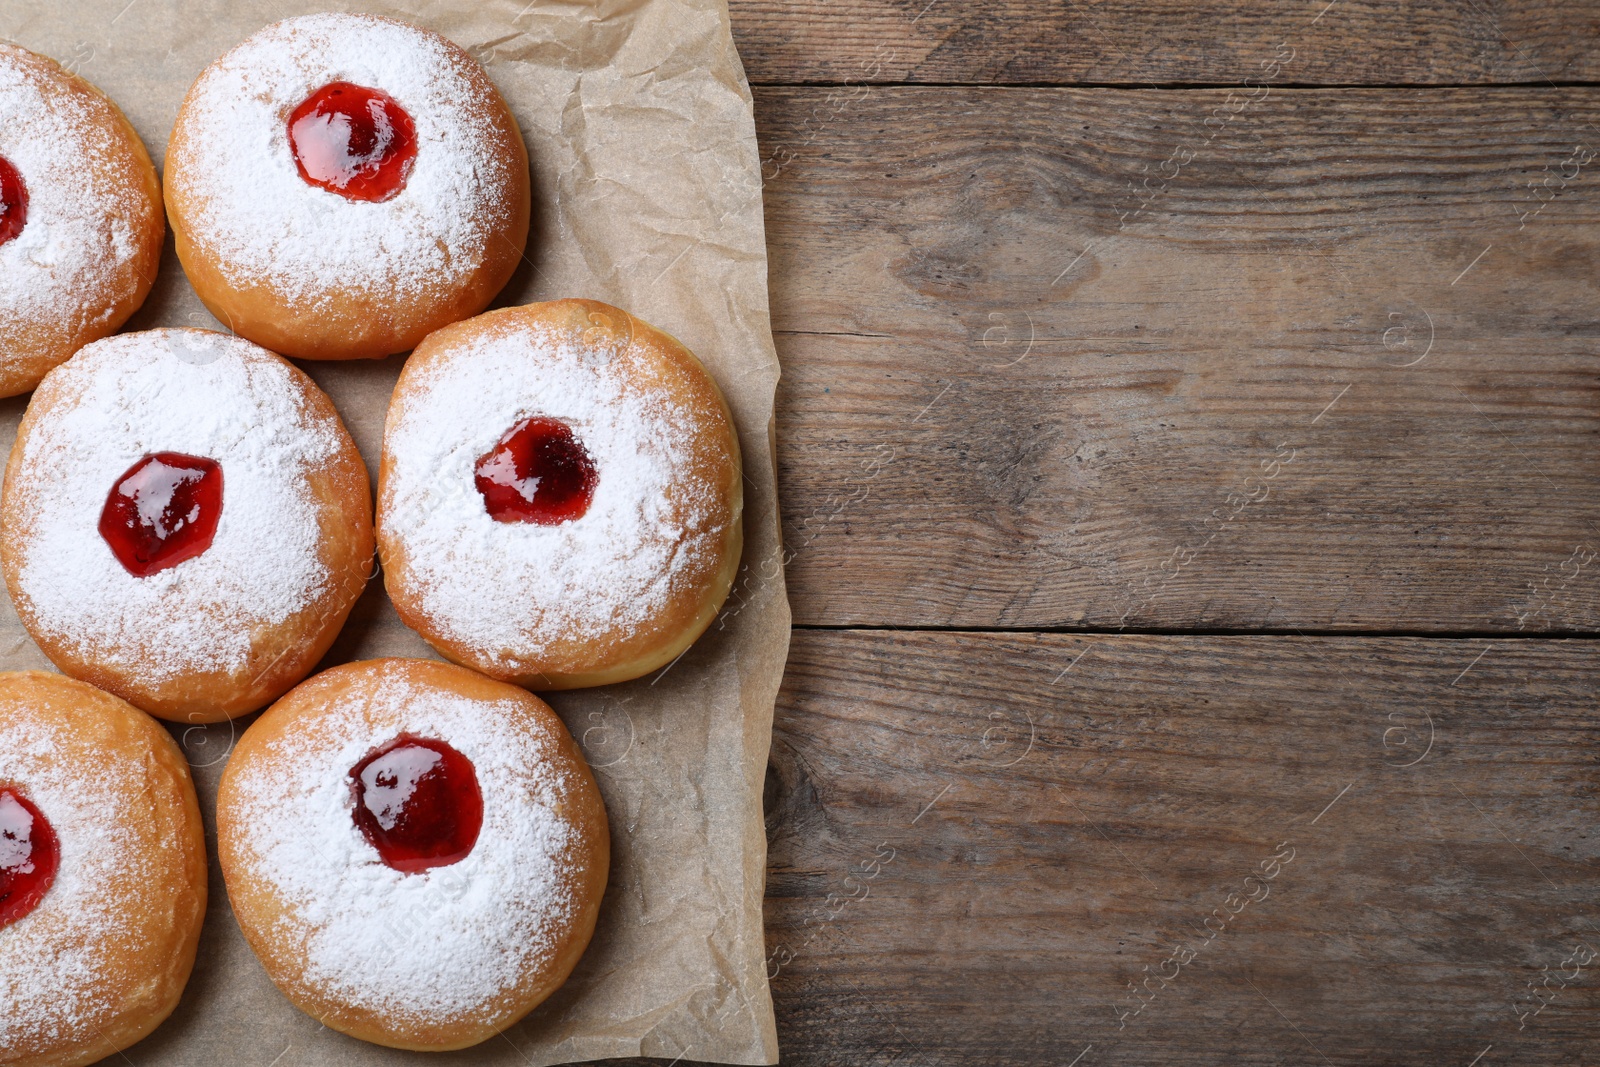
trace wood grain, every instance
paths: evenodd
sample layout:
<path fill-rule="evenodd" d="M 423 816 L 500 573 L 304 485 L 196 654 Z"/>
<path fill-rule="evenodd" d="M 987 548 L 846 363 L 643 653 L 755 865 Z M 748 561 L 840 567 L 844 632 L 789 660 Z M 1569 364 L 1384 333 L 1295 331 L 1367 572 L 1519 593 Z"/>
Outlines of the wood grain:
<path fill-rule="evenodd" d="M 1096 4 L 1015 0 L 970 4 L 943 0 L 731 0 L 734 36 L 750 78 L 757 83 L 917 82 L 975 84 L 1234 84 L 1263 75 L 1262 63 L 1283 42 L 1297 53 L 1282 79 L 1292 83 L 1366 85 L 1572 82 L 1598 80 L 1597 11 L 1582 0 L 1416 0 L 1401 5 L 1373 0 L 1240 0 L 1224 5 L 1187 3 L 1182 0 L 1102 0 Z"/>
<path fill-rule="evenodd" d="M 1585 1063 L 1600 1016 L 1600 959 L 1572 960 L 1575 944 L 1600 952 L 1593 893 L 1600 867 L 1595 781 L 1600 730 L 1591 708 L 1600 648 L 1594 641 L 972 634 L 797 632 L 778 712 L 769 795 L 768 949 L 785 1063 L 1069 1063 L 1091 1044 L 1082 1064 L 1466 1063 L 1492 1043 L 1491 1063 Z"/>
<path fill-rule="evenodd" d="M 1589 633 L 1600 629 L 1600 389 L 1596 380 L 1600 259 L 1600 91 L 1577 89 L 1183 92 L 1029 89 L 761 89 L 757 128 L 769 166 L 766 194 L 774 320 L 785 370 L 777 431 L 795 621 L 819 625 Z"/>

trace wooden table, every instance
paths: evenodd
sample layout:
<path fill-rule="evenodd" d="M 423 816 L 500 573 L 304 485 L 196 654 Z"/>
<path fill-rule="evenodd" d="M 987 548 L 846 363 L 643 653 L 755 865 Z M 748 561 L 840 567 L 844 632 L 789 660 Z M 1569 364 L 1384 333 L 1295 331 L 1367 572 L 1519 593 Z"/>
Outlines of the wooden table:
<path fill-rule="evenodd" d="M 1239 0 L 1214 6 L 1182 0 L 732 0 L 734 30 L 754 91 L 764 156 L 774 324 L 785 373 L 777 431 L 795 632 L 768 777 L 768 949 L 785 1064 L 1579 1064 L 1600 1060 L 1600 856 L 1596 688 L 1600 621 L 1600 94 L 1600 10 L 1587 0 Z"/>

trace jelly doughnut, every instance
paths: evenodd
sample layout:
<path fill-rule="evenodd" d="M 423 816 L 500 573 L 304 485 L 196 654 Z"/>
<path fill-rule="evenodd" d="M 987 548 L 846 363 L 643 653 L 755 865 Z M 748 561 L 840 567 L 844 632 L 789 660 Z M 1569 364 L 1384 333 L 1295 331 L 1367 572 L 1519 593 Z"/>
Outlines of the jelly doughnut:
<path fill-rule="evenodd" d="M 32 390 L 44 374 L 86 344 L 115 332 L 143 303 L 157 274 L 164 234 L 160 185 L 145 147 L 120 110 L 94 87 L 49 59 L 0 40 L 0 290 L 0 397 Z"/>
<path fill-rule="evenodd" d="M 135 1043 L 168 1018 L 190 976 L 206 907 L 207 873 L 202 822 L 187 763 L 168 733 L 143 712 L 82 682 L 46 672 L 0 673 L 0 1061 L 12 1067 L 75 1067 L 100 1060 Z"/>
<path fill-rule="evenodd" d="M 526 245 L 530 207 L 529 161 L 516 122 L 488 75 L 468 53 L 436 34 L 385 17 L 320 13 L 288 19 L 257 33 L 205 68 L 184 99 L 167 150 L 165 192 L 178 255 L 197 294 L 218 319 L 242 336 L 288 356 L 312 359 L 379 357 L 410 349 L 433 329 L 481 311 L 512 275 Z"/>
<path fill-rule="evenodd" d="M 742 479 L 737 438 L 723 395 L 697 358 L 675 339 L 614 307 L 592 301 L 566 300 L 490 312 L 431 334 L 408 359 L 392 398 L 386 422 L 379 490 L 378 543 L 388 592 L 401 618 L 448 658 L 491 675 L 539 690 L 606 684 L 639 676 L 674 660 L 705 630 L 728 593 L 741 551 Z"/>
<path fill-rule="evenodd" d="M 0 560 L 19 618 L 46 655 L 64 672 L 105 689 L 160 717 L 189 722 L 214 721 L 260 708 L 304 677 L 329 647 L 369 576 L 373 548 L 369 483 L 363 462 L 332 404 L 304 373 L 282 358 L 243 340 L 208 331 L 162 329 L 96 341 L 45 377 L 24 415 L 0 491 Z"/>
<path fill-rule="evenodd" d="M 217 804 L 218 854 L 235 917 L 270 977 L 293 1003 L 332 1029 L 403 1050 L 446 1050 L 476 1044 L 511 1026 L 564 982 L 591 939 L 609 872 L 609 833 L 604 805 L 583 755 L 550 707 L 525 691 L 455 666 L 428 660 L 387 659 L 348 664 L 320 673 L 285 695 L 243 734 L 224 771 Z"/>

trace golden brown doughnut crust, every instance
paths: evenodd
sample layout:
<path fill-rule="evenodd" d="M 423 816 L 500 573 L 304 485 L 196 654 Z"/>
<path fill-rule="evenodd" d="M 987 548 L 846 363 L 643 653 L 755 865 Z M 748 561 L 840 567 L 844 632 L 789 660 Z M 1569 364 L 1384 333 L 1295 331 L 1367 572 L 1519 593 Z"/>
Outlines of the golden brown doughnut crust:
<path fill-rule="evenodd" d="M 80 304 L 69 325 L 55 318 L 19 322 L 15 328 L 0 331 L 0 397 L 18 395 L 35 387 L 45 374 L 86 344 L 116 332 L 143 304 L 158 272 L 165 231 L 159 178 L 143 143 L 119 108 L 95 87 L 47 57 L 0 40 L 0 65 L 16 65 L 28 76 L 50 86 L 50 93 L 77 102 L 89 113 L 108 150 L 80 153 L 84 173 L 49 176 L 82 187 L 86 173 L 120 190 L 105 224 L 117 221 L 127 228 L 133 253 L 120 264 L 103 264 L 107 272 L 96 286 L 75 293 Z M 47 177 L 36 174 L 22 175 L 32 191 Z"/>
<path fill-rule="evenodd" d="M 266 282 L 250 284 L 231 280 L 223 268 L 222 258 L 190 224 L 205 204 L 192 173 L 228 163 L 193 136 L 196 91 L 211 67 L 192 86 L 180 109 L 167 149 L 165 197 L 177 253 L 194 290 L 211 313 L 233 331 L 273 351 L 296 358 L 316 360 L 380 358 L 414 348 L 429 332 L 482 311 L 511 278 L 527 244 L 531 207 L 531 183 L 527 152 L 518 124 L 490 77 L 471 56 L 452 42 L 419 27 L 409 27 L 436 40 L 461 61 L 458 70 L 470 82 L 470 105 L 487 115 L 493 131 L 483 150 L 505 159 L 513 179 L 503 189 L 484 190 L 489 199 L 482 212 L 485 217 L 505 216 L 509 223 L 487 245 L 481 263 L 469 275 L 451 284 L 441 283 L 418 299 L 386 289 L 363 291 L 331 276 L 321 280 L 325 298 L 314 302 L 299 299 Z M 281 120 L 284 124 L 299 100 L 283 102 Z M 405 25 L 379 16 L 362 16 L 375 21 Z M 349 210 L 360 210 L 367 205 L 351 203 Z"/>
<path fill-rule="evenodd" d="M 622 310 L 595 300 L 566 299 L 492 311 L 435 332 L 419 345 L 404 367 L 389 406 L 379 483 L 377 544 L 387 590 L 400 618 L 447 658 L 496 678 L 545 691 L 605 685 L 640 677 L 673 661 L 698 639 L 716 616 L 731 589 L 742 551 L 742 472 L 737 434 L 724 396 L 700 360 L 677 339 Z M 483 340 L 536 330 L 550 329 L 582 346 L 597 333 L 605 339 L 626 339 L 614 356 L 634 379 L 679 407 L 698 430 L 690 465 L 693 475 L 716 487 L 709 526 L 722 528 L 722 537 L 712 552 L 683 554 L 678 563 L 678 593 L 645 625 L 596 637 L 572 633 L 557 636 L 539 656 L 516 648 L 488 649 L 451 635 L 424 607 L 426 581 L 409 564 L 404 531 L 397 527 L 390 431 L 415 401 L 416 381 L 458 359 L 471 359 L 470 348 Z"/>
<path fill-rule="evenodd" d="M 300 1009 L 330 1027 L 363 1040 L 400 1049 L 440 1052 L 475 1045 L 511 1027 L 564 983 L 592 938 L 608 876 L 610 843 L 606 809 L 581 751 L 549 705 L 523 690 L 452 665 L 429 660 L 383 659 L 346 664 L 323 672 L 301 684 L 266 711 L 241 737 L 224 772 L 217 804 L 218 854 L 233 910 L 245 936 L 274 983 Z M 404 712 L 377 706 L 371 696 L 380 685 L 414 686 L 422 703 L 429 691 L 494 703 L 496 726 L 536 740 L 545 761 L 540 773 L 565 775 L 572 784 L 562 817 L 578 831 L 556 865 L 561 883 L 575 905 L 564 934 L 551 955 L 479 1011 L 445 1021 L 406 1018 L 361 1007 L 308 979 L 304 939 L 292 934 L 301 923 L 296 914 L 303 901 L 282 898 L 273 882 L 261 875 L 249 837 L 251 803 L 266 803 L 265 811 L 280 810 L 270 799 L 249 796 L 247 783 L 283 780 L 274 763 L 297 739 L 329 716 L 364 719 L 379 737 L 391 737 L 417 728 Z M 485 781 L 481 764 L 478 777 L 485 796 L 485 826 L 491 816 L 492 783 L 510 787 L 515 783 Z"/>
<path fill-rule="evenodd" d="M 203 827 L 187 763 L 167 731 L 137 709 L 86 684 L 46 672 L 0 673 L 0 734 L 15 726 L 31 739 L 50 738 L 52 758 L 81 778 L 113 791 L 120 800 L 105 811 L 105 830 L 117 830 L 115 849 L 129 849 L 127 866 L 114 865 L 109 879 L 94 890 L 116 905 L 122 923 L 114 937 L 75 926 L 73 914 L 52 912 L 51 901 L 67 883 L 72 855 L 109 847 L 97 840 L 68 842 L 70 827 L 43 802 L 39 808 L 61 838 L 62 864 L 54 884 L 34 912 L 0 931 L 0 969 L 7 968 L 7 938 L 41 938 L 67 952 L 85 949 L 93 937 L 105 960 L 96 985 L 102 1002 L 78 1021 L 52 1033 L 37 1033 L 0 1047 L 0 1061 L 15 1067 L 80 1067 L 129 1047 L 155 1029 L 174 1010 L 189 978 L 206 909 L 207 873 Z M 13 754 L 0 751 L 0 779 L 39 800 Z M 14 1011 L 17 1006 L 0 1003 L 0 1015 Z"/>
<path fill-rule="evenodd" d="M 317 554 L 331 579 L 312 603 L 277 625 L 259 628 L 253 635 L 250 662 L 236 671 L 186 672 L 159 679 L 106 661 L 91 645 L 74 640 L 74 634 L 55 635 L 42 626 L 22 587 L 21 576 L 41 487 L 28 475 L 24 461 L 29 440 L 43 421 L 60 418 L 77 400 L 78 392 L 62 383 L 63 373 L 51 372 L 35 393 L 21 422 L 0 490 L 0 563 L 20 620 L 47 657 L 64 673 L 106 690 L 163 719 L 186 723 L 211 723 L 255 711 L 280 696 L 313 669 L 330 648 L 369 578 L 374 550 L 370 489 L 365 464 L 331 401 L 302 370 L 277 355 L 257 349 L 260 357 L 282 364 L 309 419 L 335 429 L 340 444 L 334 458 L 307 471 L 308 488 L 315 503 L 319 533 Z M 130 651 L 136 661 L 156 662 L 166 655 L 158 635 Z M 173 331 L 222 337 L 212 331 Z"/>

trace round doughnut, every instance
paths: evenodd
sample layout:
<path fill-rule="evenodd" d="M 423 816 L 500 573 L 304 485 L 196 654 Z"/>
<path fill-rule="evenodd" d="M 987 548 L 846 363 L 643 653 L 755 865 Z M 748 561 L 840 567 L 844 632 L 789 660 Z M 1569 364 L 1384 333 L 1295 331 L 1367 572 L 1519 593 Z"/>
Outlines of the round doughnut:
<path fill-rule="evenodd" d="M 450 1050 L 476 1044 L 513 1024 L 563 984 L 591 939 L 609 872 L 609 832 L 604 804 L 580 750 L 548 705 L 520 689 L 435 660 L 386 659 L 348 664 L 318 674 L 283 697 L 243 734 L 224 771 L 217 806 L 218 852 L 234 914 L 270 977 L 293 1003 L 329 1026 L 364 1040 L 405 1050 Z"/>
<path fill-rule="evenodd" d="M 216 721 L 261 708 L 303 678 L 326 652 L 369 577 L 373 547 L 369 482 L 362 460 L 331 402 L 304 373 L 282 358 L 243 340 L 206 330 L 164 329 L 120 335 L 94 343 L 45 377 L 24 415 L 0 491 L 0 561 L 17 612 L 32 638 L 63 672 L 106 689 L 163 718 L 196 723 Z"/>
<path fill-rule="evenodd" d="M 167 1018 L 177 1004 L 191 972 L 206 907 L 207 873 L 203 827 L 187 763 L 168 733 L 139 710 L 84 683 L 46 672 L 0 673 L 0 1061 L 12 1067 L 75 1067 L 100 1060 L 137 1042 Z"/>
<path fill-rule="evenodd" d="M 164 235 L 160 187 L 154 167 L 141 141 L 118 107 L 91 85 L 48 58 L 0 40 L 0 280 L 0 397 L 21 394 L 35 387 L 44 374 L 86 344 L 114 333 L 143 304 L 157 273 Z"/>
<path fill-rule="evenodd" d="M 742 479 L 736 433 L 721 392 L 695 356 L 677 340 L 614 307 L 592 301 L 563 300 L 494 311 L 433 333 L 409 358 L 392 397 L 386 424 L 379 485 L 378 544 L 388 592 L 401 618 L 446 657 L 497 678 L 544 690 L 607 684 L 640 676 L 674 660 L 705 630 L 727 596 L 741 552 Z"/>
<path fill-rule="evenodd" d="M 205 68 L 184 99 L 167 149 L 165 193 L 179 257 L 198 295 L 217 318 L 241 335 L 285 355 L 313 360 L 379 357 L 413 348 L 431 330 L 481 311 L 510 278 L 527 242 L 530 206 L 530 166 L 517 124 L 488 75 L 466 52 L 437 34 L 390 19 L 369 15 L 321 14 L 292 18 L 263 29 Z"/>

